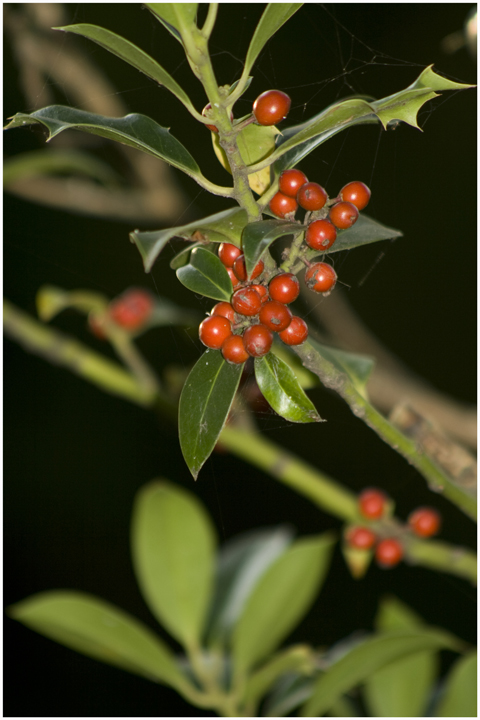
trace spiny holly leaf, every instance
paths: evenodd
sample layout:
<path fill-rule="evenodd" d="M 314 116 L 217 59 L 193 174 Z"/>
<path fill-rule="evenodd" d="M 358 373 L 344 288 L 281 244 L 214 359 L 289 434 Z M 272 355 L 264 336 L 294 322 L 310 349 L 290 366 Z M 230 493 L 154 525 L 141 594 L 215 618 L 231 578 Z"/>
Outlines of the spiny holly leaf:
<path fill-rule="evenodd" d="M 383 240 L 391 239 L 395 239 L 403 236 L 402 232 L 386 226 L 362 214 L 360 214 L 355 224 L 347 230 L 340 230 L 334 243 L 328 250 L 329 254 L 361 246 Z M 318 251 L 313 250 L 306 253 L 309 260 L 319 255 Z"/>
<path fill-rule="evenodd" d="M 273 353 L 269 353 L 263 357 L 255 359 L 255 377 L 261 392 L 274 410 L 288 421 L 305 423 L 322 421 L 313 404 L 303 391 L 291 368 Z"/>
<path fill-rule="evenodd" d="M 194 293 L 220 301 L 224 301 L 229 302 L 231 297 L 233 288 L 232 283 L 225 267 L 217 256 L 204 248 L 197 247 L 192 250 L 189 263 L 179 268 L 176 273 L 178 278 L 182 284 Z"/>
<path fill-rule="evenodd" d="M 182 43 L 182 32 L 187 31 L 195 25 L 198 3 L 147 3 L 146 6 L 178 41 Z"/>
<path fill-rule="evenodd" d="M 247 222 L 248 217 L 246 211 L 238 207 L 234 207 L 185 225 L 158 231 L 144 232 L 136 230 L 129 234 L 132 243 L 136 244 L 142 257 L 146 273 L 150 271 L 159 254 L 172 237 L 178 237 L 192 241 L 197 240 L 199 244 L 228 242 L 240 246 L 241 233 Z M 175 267 L 173 259 L 171 265 L 175 269 L 185 263 L 182 262 Z M 188 252 L 194 247 L 193 243 Z"/>
<path fill-rule="evenodd" d="M 240 379 L 243 365 L 233 365 L 226 362 L 219 351 L 208 349 L 197 362 L 186 381 L 181 394 L 179 406 L 179 436 L 182 454 L 195 480 L 201 468 L 212 452 L 228 416 Z"/>
<path fill-rule="evenodd" d="M 375 364 L 373 358 L 363 355 L 340 350 L 323 345 L 310 337 L 309 342 L 315 350 L 342 372 L 346 373 L 357 389 L 365 398 L 366 395 L 366 385 Z"/>
<path fill-rule="evenodd" d="M 242 236 L 242 243 L 248 276 L 249 276 L 262 256 L 276 239 L 288 235 L 294 235 L 304 231 L 304 226 L 294 223 L 290 223 L 280 220 L 271 219 L 259 222 L 250 223 L 244 228 Z"/>

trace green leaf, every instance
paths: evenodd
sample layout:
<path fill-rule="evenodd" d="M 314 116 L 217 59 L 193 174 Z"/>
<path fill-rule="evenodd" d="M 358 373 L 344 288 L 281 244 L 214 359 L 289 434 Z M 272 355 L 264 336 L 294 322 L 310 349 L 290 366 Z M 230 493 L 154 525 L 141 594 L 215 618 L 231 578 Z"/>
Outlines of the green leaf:
<path fill-rule="evenodd" d="M 304 390 L 319 386 L 319 378 L 309 370 L 303 366 L 298 356 L 292 352 L 290 348 L 280 341 L 276 342 L 274 341 L 271 352 L 272 352 L 289 366 L 293 372 L 301 386 Z"/>
<path fill-rule="evenodd" d="M 256 530 L 242 535 L 229 541 L 223 546 L 218 558 L 214 597 L 210 610 L 209 644 L 225 643 L 240 615 L 250 594 L 260 578 L 270 566 L 285 550 L 292 540 L 293 533 L 289 528 L 280 527 L 275 529 Z"/>
<path fill-rule="evenodd" d="M 249 276 L 260 259 L 274 241 L 281 237 L 289 235 L 295 235 L 305 230 L 304 226 L 297 223 L 291 223 L 280 220 L 271 219 L 247 224 L 243 231 L 242 238 L 242 245 L 246 263 L 247 273 Z"/>
<path fill-rule="evenodd" d="M 327 360 L 342 372 L 345 372 L 356 388 L 365 398 L 366 394 L 366 386 L 375 364 L 374 359 L 364 355 L 349 352 L 329 347 L 322 344 L 310 337 L 308 342 Z"/>
<path fill-rule="evenodd" d="M 250 43 L 246 57 L 243 75 L 248 75 L 260 52 L 269 40 L 282 26 L 304 3 L 269 3 L 262 15 Z"/>
<path fill-rule="evenodd" d="M 189 684 L 176 664 L 173 654 L 166 644 L 154 633 L 140 621 L 114 606 L 98 598 L 79 592 L 63 590 L 39 593 L 10 607 L 7 614 L 40 633 L 74 650 L 95 659 L 145 677 L 150 680 L 167 684 L 181 691 Z"/>
<path fill-rule="evenodd" d="M 269 690 L 281 678 L 288 674 L 290 676 L 299 673 L 310 675 L 314 672 L 317 658 L 313 649 L 307 645 L 296 645 L 286 649 L 282 652 L 275 654 L 272 658 L 249 677 L 246 683 L 245 694 L 245 699 L 246 703 L 257 703 Z M 305 695 L 298 704 L 309 696 Z"/>
<path fill-rule="evenodd" d="M 302 709 L 302 716 L 315 717 L 325 714 L 341 695 L 347 692 L 366 680 L 372 673 L 392 662 L 406 656 L 426 650 L 448 649 L 456 651 L 460 649 L 458 641 L 450 634 L 441 630 L 431 629 L 411 631 L 391 631 L 387 633 L 381 633 L 367 640 L 353 649 L 339 660 L 319 678 L 315 685 L 312 696 Z"/>
<path fill-rule="evenodd" d="M 233 290 L 232 283 L 225 267 L 217 256 L 202 247 L 195 247 L 191 252 L 189 263 L 179 268 L 176 272 L 178 278 L 183 285 L 195 293 L 204 296 L 220 301 L 230 301 Z"/>
<path fill-rule="evenodd" d="M 247 165 L 254 164 L 264 159 L 273 153 L 275 149 L 275 139 L 279 132 L 274 126 L 263 126 L 252 124 L 244 128 L 237 136 L 237 143 L 242 159 Z M 264 169 L 249 175 L 248 177 L 250 188 L 260 196 L 267 190 L 271 183 L 270 174 L 270 167 Z M 231 174 L 231 168 L 225 152 L 221 146 L 218 133 L 211 134 L 214 151 L 221 165 Z"/>
<path fill-rule="evenodd" d="M 436 717 L 477 717 L 477 653 L 474 651 L 467 655 L 458 659 L 448 675 L 443 693 L 433 715 Z"/>
<path fill-rule="evenodd" d="M 388 227 L 362 214 L 358 218 L 357 222 L 348 230 L 338 231 L 337 238 L 332 246 L 328 251 L 329 254 L 361 246 L 383 240 L 394 239 L 402 236 L 402 232 Z M 306 254 L 309 260 L 319 255 L 319 251 L 311 250 Z"/>
<path fill-rule="evenodd" d="M 247 222 L 248 217 L 246 211 L 238 207 L 234 207 L 185 225 L 158 231 L 148 232 L 133 231 L 130 235 L 131 242 L 136 244 L 144 262 L 145 271 L 149 272 L 158 256 L 170 239 L 174 237 L 180 237 L 191 241 L 197 237 L 200 244 L 211 242 L 228 242 L 240 246 L 241 233 Z"/>
<path fill-rule="evenodd" d="M 267 698 L 263 705 L 262 714 L 266 717 L 285 717 L 291 715 L 293 710 L 298 707 L 310 697 L 314 683 L 314 679 L 297 673 L 292 673 L 280 678 Z"/>
<path fill-rule="evenodd" d="M 153 58 L 129 41 L 118 35 L 106 29 L 90 24 L 76 24 L 55 28 L 55 29 L 73 33 L 88 38 L 131 65 L 144 74 L 166 88 L 180 100 L 191 113 L 195 115 L 195 109 L 189 97 L 173 78 Z"/>
<path fill-rule="evenodd" d="M 53 286 L 45 285 L 40 288 L 37 294 L 36 299 L 37 310 L 39 316 L 44 322 L 48 322 L 65 309 L 72 308 L 87 314 L 91 312 L 101 312 L 105 310 L 109 301 L 104 295 L 88 291 L 79 290 L 75 291 L 66 291 L 60 288 Z"/>
<path fill-rule="evenodd" d="M 258 582 L 249 598 L 233 632 L 232 641 L 232 656 L 237 672 L 244 673 L 273 651 L 301 620 L 311 606 L 319 591 L 327 572 L 335 540 L 329 535 L 304 538 L 297 541 L 271 565 Z"/>
<path fill-rule="evenodd" d="M 269 353 L 261 358 L 255 359 L 255 375 L 258 386 L 266 400 L 277 413 L 288 421 L 305 423 L 322 421 L 313 404 L 303 391 L 293 371 L 289 366 L 273 353 Z"/>
<path fill-rule="evenodd" d="M 146 3 L 146 7 L 151 11 L 164 26 L 178 41 L 182 43 L 182 34 L 195 26 L 198 3 Z"/>
<path fill-rule="evenodd" d="M 27 177 L 67 174 L 84 175 L 101 183 L 106 186 L 120 186 L 120 176 L 106 163 L 84 151 L 69 149 L 51 149 L 37 150 L 20 154 L 5 160 L 3 168 L 3 178 L 5 187 L 12 183 Z"/>
<path fill-rule="evenodd" d="M 219 351 L 207 350 L 197 362 L 186 381 L 181 394 L 179 406 L 179 437 L 183 456 L 195 480 L 201 468 L 212 452 L 228 416 L 240 379 L 243 365 L 233 365 L 226 362 Z"/>
<path fill-rule="evenodd" d="M 215 534 L 209 517 L 195 496 L 181 488 L 164 481 L 150 483 L 139 491 L 136 497 L 132 521 L 132 549 L 134 568 L 141 591 L 153 614 L 178 641 L 187 648 L 198 646 L 202 634 L 212 590 L 214 566 Z"/>

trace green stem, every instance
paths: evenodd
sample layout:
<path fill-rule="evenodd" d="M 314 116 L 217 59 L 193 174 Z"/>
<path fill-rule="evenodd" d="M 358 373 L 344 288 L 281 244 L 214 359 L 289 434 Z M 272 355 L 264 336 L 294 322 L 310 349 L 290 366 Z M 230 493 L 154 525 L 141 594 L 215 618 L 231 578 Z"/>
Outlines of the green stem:
<path fill-rule="evenodd" d="M 304 228 L 302 230 L 294 239 L 292 243 L 288 252 L 288 256 L 281 266 L 281 270 L 285 272 L 291 272 L 294 266 L 300 252 L 302 248 L 305 234 Z"/>
<path fill-rule="evenodd" d="M 210 3 L 209 6 L 206 19 L 201 31 L 205 39 L 208 41 L 210 37 L 214 27 L 216 21 L 218 10 L 218 3 Z"/>

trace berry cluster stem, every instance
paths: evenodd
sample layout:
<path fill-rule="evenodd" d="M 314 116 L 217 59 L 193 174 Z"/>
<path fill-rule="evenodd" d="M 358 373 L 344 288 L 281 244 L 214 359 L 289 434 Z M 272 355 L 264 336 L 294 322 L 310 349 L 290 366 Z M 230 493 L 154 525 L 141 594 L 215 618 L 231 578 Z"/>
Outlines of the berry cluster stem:
<path fill-rule="evenodd" d="M 296 274 L 293 269 L 295 267 L 295 263 L 303 246 L 305 233 L 303 229 L 294 239 L 289 249 L 288 254 L 285 260 L 280 267 L 282 271 L 286 272 L 290 272 Z"/>

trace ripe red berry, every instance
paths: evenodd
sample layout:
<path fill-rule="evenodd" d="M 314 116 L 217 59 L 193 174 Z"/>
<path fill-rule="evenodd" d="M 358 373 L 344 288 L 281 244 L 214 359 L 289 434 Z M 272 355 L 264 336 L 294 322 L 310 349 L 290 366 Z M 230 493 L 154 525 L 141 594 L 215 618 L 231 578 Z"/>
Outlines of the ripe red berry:
<path fill-rule="evenodd" d="M 271 299 L 286 304 L 288 304 L 296 300 L 300 292 L 300 285 L 296 276 L 291 273 L 280 273 L 271 280 L 269 284 L 269 292 Z"/>
<path fill-rule="evenodd" d="M 338 196 L 343 200 L 351 203 L 356 206 L 359 211 L 363 210 L 367 205 L 371 196 L 371 191 L 365 184 L 359 181 L 353 181 L 344 186 Z"/>
<path fill-rule="evenodd" d="M 241 249 L 235 245 L 228 243 L 220 243 L 218 250 L 218 256 L 225 267 L 232 268 L 235 261 L 242 253 Z"/>
<path fill-rule="evenodd" d="M 253 316 L 258 314 L 262 305 L 261 296 L 250 286 L 236 290 L 232 296 L 231 303 L 235 311 L 236 312 L 242 315 L 249 316 Z"/>
<path fill-rule="evenodd" d="M 234 287 L 239 286 L 240 282 L 236 276 L 232 268 L 228 267 L 227 268 L 227 272 L 229 276 L 233 286 Z"/>
<path fill-rule="evenodd" d="M 209 103 L 203 108 L 202 112 L 202 116 L 207 117 L 208 117 L 209 113 L 211 109 L 211 104 Z M 206 127 L 213 132 L 218 133 L 218 129 L 215 125 L 211 124 L 206 124 Z M 234 114 L 230 113 L 230 120 L 233 120 L 233 115 Z"/>
<path fill-rule="evenodd" d="M 296 346 L 302 344 L 308 338 L 308 327 L 304 320 L 297 316 L 293 316 L 290 323 L 286 329 L 278 333 L 281 340 L 286 344 L 290 346 Z"/>
<path fill-rule="evenodd" d="M 257 284 L 252 284 L 251 287 L 260 295 L 262 303 L 263 304 L 267 302 L 269 298 L 268 293 L 268 289 L 265 285 Z"/>
<path fill-rule="evenodd" d="M 441 523 L 441 516 L 435 509 L 428 507 L 419 507 L 408 516 L 408 523 L 414 533 L 421 537 L 430 537 L 438 533 Z"/>
<path fill-rule="evenodd" d="M 395 566 L 402 560 L 404 552 L 401 544 L 396 538 L 386 538 L 388 539 L 381 540 L 376 547 L 375 556 L 377 563 L 384 569 L 390 568 Z"/>
<path fill-rule="evenodd" d="M 245 348 L 249 354 L 254 357 L 261 357 L 268 353 L 273 343 L 273 334 L 265 325 L 259 324 L 250 326 L 246 329 L 243 336 L 243 340 Z"/>
<path fill-rule="evenodd" d="M 346 534 L 346 540 L 349 545 L 354 548 L 367 550 L 372 548 L 376 541 L 376 536 L 372 529 L 361 526 L 349 528 Z"/>
<path fill-rule="evenodd" d="M 328 199 L 328 196 L 325 190 L 318 183 L 308 182 L 300 188 L 297 197 L 297 203 L 303 208 L 308 211 L 317 211 L 324 207 Z"/>
<path fill-rule="evenodd" d="M 265 126 L 269 126 L 277 124 L 286 117 L 290 109 L 291 103 L 290 97 L 286 94 L 277 90 L 270 90 L 262 93 L 255 101 L 253 105 L 253 113 L 258 124 Z"/>
<path fill-rule="evenodd" d="M 320 263 L 315 263 L 308 268 L 305 274 L 305 280 L 308 287 L 312 290 L 319 293 L 330 293 L 336 284 L 337 279 L 337 275 L 333 267 L 326 263 L 318 262 Z"/>
<path fill-rule="evenodd" d="M 269 205 L 271 212 L 278 216 L 278 217 L 283 218 L 288 214 L 295 213 L 298 208 L 298 204 L 296 200 L 292 197 L 287 196 L 280 192 L 277 192 L 270 201 Z"/>
<path fill-rule="evenodd" d="M 238 335 L 232 335 L 226 339 L 223 344 L 221 350 L 223 356 L 226 361 L 232 364 L 241 364 L 245 362 L 249 359 L 249 355 L 245 348 L 242 336 Z"/>
<path fill-rule="evenodd" d="M 215 315 L 222 316 L 228 319 L 232 324 L 235 319 L 235 312 L 233 307 L 230 303 L 226 302 L 219 302 L 212 308 L 211 312 L 211 316 Z"/>
<path fill-rule="evenodd" d="M 332 223 L 339 229 L 348 229 L 355 223 L 358 218 L 359 212 L 355 205 L 349 202 L 342 202 L 344 201 L 334 204 L 329 212 L 329 216 Z"/>
<path fill-rule="evenodd" d="M 293 316 L 288 307 L 284 304 L 277 301 L 270 301 L 265 303 L 261 309 L 259 315 L 260 322 L 273 331 L 280 332 L 286 329 L 290 323 Z"/>
<path fill-rule="evenodd" d="M 337 235 L 337 231 L 334 225 L 327 219 L 321 219 L 313 222 L 309 225 L 306 232 L 305 241 L 312 249 L 317 250 L 326 251 L 332 246 L 336 239 Z"/>
<path fill-rule="evenodd" d="M 137 330 L 145 324 L 153 312 L 154 304 L 153 298 L 148 291 L 137 289 L 127 291 L 121 296 L 111 302 L 109 308 L 109 314 L 112 320 L 118 325 L 128 330 Z"/>
<path fill-rule="evenodd" d="M 381 518 L 384 513 L 387 501 L 387 496 L 380 490 L 373 488 L 367 488 L 360 493 L 358 500 L 359 509 L 362 515 L 367 518 L 373 520 Z"/>
<path fill-rule="evenodd" d="M 233 270 L 235 274 L 240 281 L 247 281 L 247 274 L 245 260 L 243 253 L 236 258 L 233 266 Z M 259 260 L 259 261 L 254 268 L 250 276 L 250 279 L 255 279 L 262 273 L 264 268 L 264 264 L 263 260 Z"/>
<path fill-rule="evenodd" d="M 232 327 L 229 320 L 222 316 L 214 315 L 206 318 L 202 321 L 199 327 L 199 336 L 202 343 L 212 349 L 220 349 L 224 342 L 232 333 Z"/>
<path fill-rule="evenodd" d="M 296 198 L 299 190 L 305 183 L 308 183 L 308 179 L 303 172 L 297 169 L 288 169 L 281 173 L 279 180 L 279 189 L 281 193 L 290 197 Z"/>

